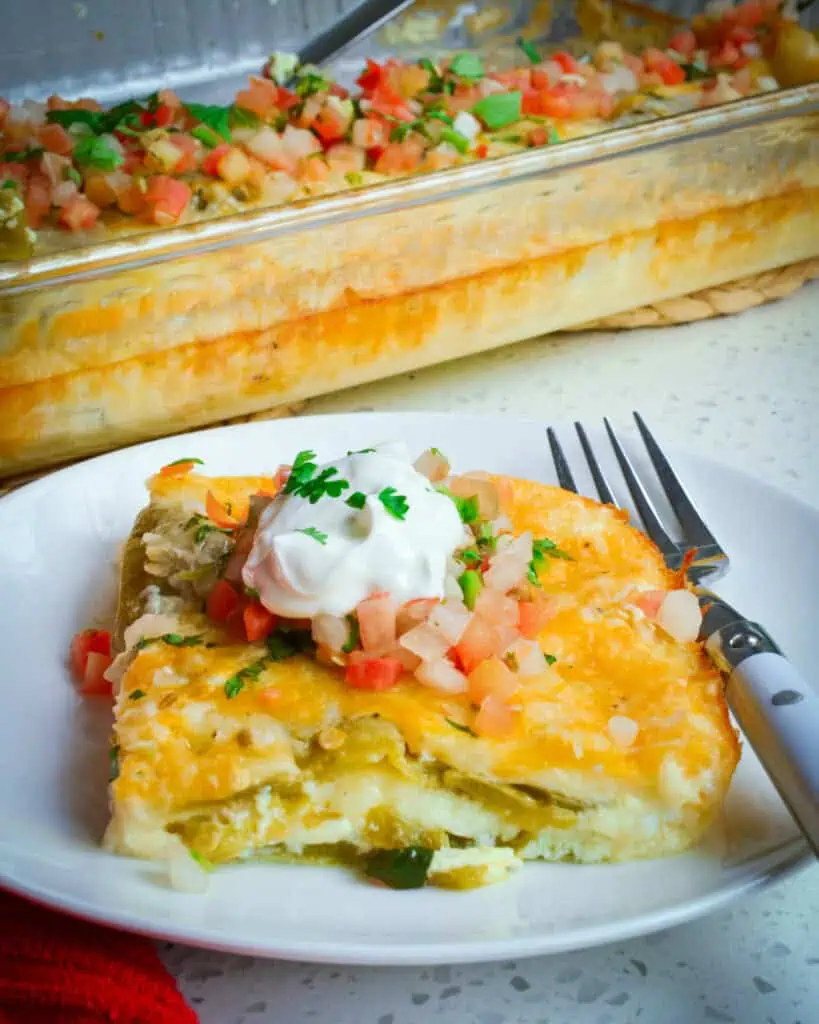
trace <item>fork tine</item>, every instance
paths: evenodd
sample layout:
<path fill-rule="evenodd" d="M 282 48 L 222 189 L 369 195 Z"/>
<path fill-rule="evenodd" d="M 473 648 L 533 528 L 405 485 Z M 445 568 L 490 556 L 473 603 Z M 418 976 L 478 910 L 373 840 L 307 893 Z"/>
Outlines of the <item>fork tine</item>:
<path fill-rule="evenodd" d="M 607 417 L 603 419 L 610 440 L 632 498 L 643 523 L 644 531 L 663 553 L 674 553 L 679 551 L 678 545 L 668 536 L 659 519 L 647 493 L 639 481 L 629 458 L 615 434 Z"/>
<path fill-rule="evenodd" d="M 547 430 L 547 435 L 559 483 L 562 488 L 577 493 L 577 488 L 575 482 L 561 446 L 553 429 L 550 426 Z"/>
<path fill-rule="evenodd" d="M 605 477 L 598 461 L 593 452 L 584 428 L 580 422 L 575 421 L 575 427 L 601 501 L 617 507 L 617 502 Z"/>
<path fill-rule="evenodd" d="M 686 543 L 697 546 L 716 545 L 717 541 L 708 529 L 702 518 L 688 497 L 682 485 L 664 454 L 639 413 L 634 410 L 633 415 L 653 465 L 670 504 L 684 532 Z"/>

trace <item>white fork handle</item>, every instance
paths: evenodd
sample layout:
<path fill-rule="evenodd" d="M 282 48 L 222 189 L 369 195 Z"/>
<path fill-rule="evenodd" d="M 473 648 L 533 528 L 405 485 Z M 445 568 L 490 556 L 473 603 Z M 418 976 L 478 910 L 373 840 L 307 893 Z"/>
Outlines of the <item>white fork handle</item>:
<path fill-rule="evenodd" d="M 728 676 L 726 694 L 728 702 L 739 724 L 794 818 L 811 845 L 815 854 L 819 857 L 819 695 L 783 655 L 767 651 L 761 651 L 744 659 Z"/>

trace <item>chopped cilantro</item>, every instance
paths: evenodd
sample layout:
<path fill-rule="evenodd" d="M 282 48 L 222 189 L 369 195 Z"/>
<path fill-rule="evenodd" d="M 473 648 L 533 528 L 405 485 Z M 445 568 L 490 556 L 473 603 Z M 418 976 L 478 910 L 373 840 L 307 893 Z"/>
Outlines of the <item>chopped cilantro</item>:
<path fill-rule="evenodd" d="M 57 123 L 68 130 L 77 125 L 81 125 L 91 129 L 95 133 L 100 130 L 102 116 L 101 112 L 79 109 L 70 109 L 68 110 L 50 110 L 46 112 L 46 120 L 51 123 Z"/>
<path fill-rule="evenodd" d="M 330 84 L 329 80 L 315 70 L 303 70 L 298 73 L 293 87 L 293 91 L 302 98 L 307 98 L 318 92 L 327 90 Z"/>
<path fill-rule="evenodd" d="M 475 732 L 467 725 L 455 721 L 449 718 L 446 718 L 447 723 L 454 728 L 471 736 L 476 736 Z"/>
<path fill-rule="evenodd" d="M 436 447 L 430 447 L 430 453 L 441 458 L 446 458 L 442 451 Z"/>
<path fill-rule="evenodd" d="M 533 540 L 533 555 L 528 568 L 527 577 L 530 582 L 536 585 L 540 585 L 539 576 L 539 570 L 547 565 L 549 558 L 568 560 L 573 560 L 572 556 L 558 547 L 556 543 L 547 537 Z"/>
<path fill-rule="evenodd" d="M 708 78 L 712 76 L 712 72 L 710 72 L 706 66 L 695 61 L 694 62 L 681 64 L 682 69 L 684 70 L 687 81 L 696 81 Z"/>
<path fill-rule="evenodd" d="M 433 850 L 422 846 L 409 846 L 402 849 L 380 850 L 373 853 L 367 858 L 365 870 L 368 876 L 384 883 L 389 887 L 395 889 L 411 889 L 424 887 L 433 857 Z"/>
<path fill-rule="evenodd" d="M 135 689 L 129 693 L 129 700 L 134 701 L 140 700 L 145 696 L 145 692 L 140 689 Z"/>
<path fill-rule="evenodd" d="M 444 85 L 444 80 L 440 70 L 429 58 L 421 58 L 418 63 L 421 68 L 429 72 L 430 76 L 430 80 L 427 88 L 430 93 L 439 93 L 443 91 Z"/>
<path fill-rule="evenodd" d="M 534 44 L 520 37 L 516 41 L 517 45 L 533 64 L 537 64 L 541 62 L 541 56 Z"/>
<path fill-rule="evenodd" d="M 409 509 L 409 506 L 405 496 L 397 493 L 394 487 L 388 486 L 383 489 L 378 495 L 379 500 L 387 511 L 395 518 L 400 520 L 404 520 Z"/>
<path fill-rule="evenodd" d="M 320 531 L 315 527 L 306 527 L 297 531 L 313 539 L 322 545 L 326 545 L 328 539 L 328 535 Z"/>
<path fill-rule="evenodd" d="M 483 521 L 478 526 L 476 533 L 476 538 L 478 546 L 488 549 L 489 552 L 494 552 L 497 546 L 497 538 L 494 533 L 491 522 Z"/>
<path fill-rule="evenodd" d="M 241 669 L 227 680 L 224 685 L 224 691 L 227 698 L 232 699 L 236 697 L 244 687 L 247 682 L 255 679 L 259 676 L 266 666 L 268 659 L 262 658 Z"/>
<path fill-rule="evenodd" d="M 163 642 L 171 646 L 180 647 L 196 646 L 202 643 L 203 639 L 203 635 L 183 635 L 176 633 L 170 633 L 164 635 L 160 638 Z"/>
<path fill-rule="evenodd" d="M 471 52 L 466 52 L 457 55 L 451 62 L 448 69 L 453 75 L 473 81 L 477 81 L 483 78 L 485 74 L 484 67 L 480 57 L 476 54 Z"/>
<path fill-rule="evenodd" d="M 14 179 L 10 178 L 5 180 L 2 184 L 2 189 L 18 189 L 19 183 Z"/>
<path fill-rule="evenodd" d="M 73 157 L 77 164 L 88 166 L 107 171 L 114 170 L 125 162 L 122 154 L 107 140 L 98 136 L 89 135 L 78 139 L 74 146 Z"/>
<path fill-rule="evenodd" d="M 208 535 L 213 532 L 220 533 L 228 536 L 232 536 L 232 530 L 218 527 L 205 516 L 197 513 L 187 521 L 185 528 L 189 529 L 196 527 L 194 538 L 195 543 L 199 544 L 203 542 Z"/>
<path fill-rule="evenodd" d="M 3 161 L 13 163 L 21 163 L 33 158 L 41 156 L 45 152 L 43 147 L 29 146 L 24 149 L 15 151 L 8 151 L 3 154 Z"/>
<path fill-rule="evenodd" d="M 467 152 L 471 141 L 465 136 L 451 128 L 445 127 L 441 133 L 441 141 L 452 145 L 458 152 L 462 154 Z"/>
<path fill-rule="evenodd" d="M 112 745 L 109 750 L 109 781 L 114 781 L 119 777 L 120 771 L 120 763 L 119 759 L 120 753 L 120 749 L 119 745 Z"/>
<path fill-rule="evenodd" d="M 297 648 L 291 641 L 289 636 L 279 630 L 270 634 L 265 641 L 270 657 L 274 661 L 281 661 L 293 656 L 297 653 Z"/>
<path fill-rule="evenodd" d="M 351 614 L 346 617 L 349 626 L 349 630 L 347 642 L 342 647 L 342 653 L 350 653 L 359 646 L 360 640 L 360 630 L 358 620 L 355 615 Z"/>
<path fill-rule="evenodd" d="M 478 117 L 489 130 L 496 130 L 520 120 L 522 112 L 522 93 L 518 91 L 503 93 L 495 93 L 481 99 L 472 109 L 472 113 Z"/>
<path fill-rule="evenodd" d="M 210 127 L 201 123 L 192 129 L 190 134 L 201 142 L 210 149 L 215 148 L 223 142 L 222 137 Z"/>
<path fill-rule="evenodd" d="M 544 653 L 544 658 L 548 666 L 552 665 L 558 660 L 555 656 L 549 653 Z"/>
<path fill-rule="evenodd" d="M 432 120 L 436 120 L 450 126 L 454 124 L 454 118 L 445 111 L 441 109 L 431 109 L 426 112 L 427 119 Z M 431 450 L 435 452 L 436 448 Z"/>
<path fill-rule="evenodd" d="M 405 140 L 409 134 L 414 128 L 416 122 L 401 122 L 396 124 L 391 130 L 389 138 L 391 142 L 401 142 Z"/>
<path fill-rule="evenodd" d="M 231 108 L 230 117 L 231 124 L 233 128 L 257 128 L 263 123 L 261 118 L 255 113 L 240 106 L 235 105 Z"/>
<path fill-rule="evenodd" d="M 366 503 L 366 496 L 363 492 L 357 491 L 351 494 L 346 500 L 347 505 L 355 509 L 363 509 Z"/>
<path fill-rule="evenodd" d="M 347 454 L 349 456 L 360 454 L 365 454 L 376 453 L 376 449 L 371 447 L 358 450 L 348 451 Z"/>
<path fill-rule="evenodd" d="M 188 112 L 200 122 L 212 130 L 228 142 L 233 141 L 230 129 L 230 115 L 232 107 L 226 106 L 190 103 L 185 105 Z"/>
<path fill-rule="evenodd" d="M 186 464 L 190 463 L 195 464 L 204 465 L 203 459 L 187 457 L 189 458 L 181 458 L 167 464 L 169 466 L 174 466 Z"/>
<path fill-rule="evenodd" d="M 483 556 L 474 548 L 462 550 L 458 555 L 458 559 L 464 563 L 468 567 L 479 565 L 483 561 Z"/>

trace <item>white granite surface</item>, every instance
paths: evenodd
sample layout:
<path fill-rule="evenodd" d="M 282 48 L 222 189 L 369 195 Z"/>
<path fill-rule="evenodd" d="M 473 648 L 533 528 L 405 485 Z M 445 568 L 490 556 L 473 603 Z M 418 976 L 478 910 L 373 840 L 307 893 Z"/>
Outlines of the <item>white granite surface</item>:
<path fill-rule="evenodd" d="M 700 921 L 640 939 L 585 952 L 499 964 L 425 968 L 339 968 L 263 961 L 164 945 L 162 955 L 205 1024 L 417 1024 L 443 1019 L 459 1024 L 819 1024 L 819 866 L 814 866 L 781 884 Z M 317 400 L 310 405 L 310 412 L 404 409 L 511 412 L 544 419 L 595 418 L 604 413 L 624 419 L 634 407 L 641 410 L 667 441 L 755 473 L 819 507 L 819 287 L 817 283 L 783 302 L 731 318 L 673 328 L 563 336 L 529 342 L 490 354 Z"/>

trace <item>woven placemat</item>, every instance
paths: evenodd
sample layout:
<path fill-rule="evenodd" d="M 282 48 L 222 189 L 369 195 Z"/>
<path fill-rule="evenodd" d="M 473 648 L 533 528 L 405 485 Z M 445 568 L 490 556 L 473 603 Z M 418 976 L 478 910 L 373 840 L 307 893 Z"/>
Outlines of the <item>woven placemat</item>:
<path fill-rule="evenodd" d="M 707 289 L 681 297 L 666 300 L 567 329 L 572 332 L 595 330 L 633 329 L 643 327 L 674 325 L 738 313 L 762 304 L 786 297 L 811 280 L 819 278 L 819 258 L 813 258 L 774 270 L 745 277 L 718 287 Z M 283 405 L 267 410 L 212 424 L 216 426 L 279 418 L 297 415 L 306 408 L 306 402 Z M 30 473 L 0 481 L 0 496 L 51 471 L 47 469 Z"/>

